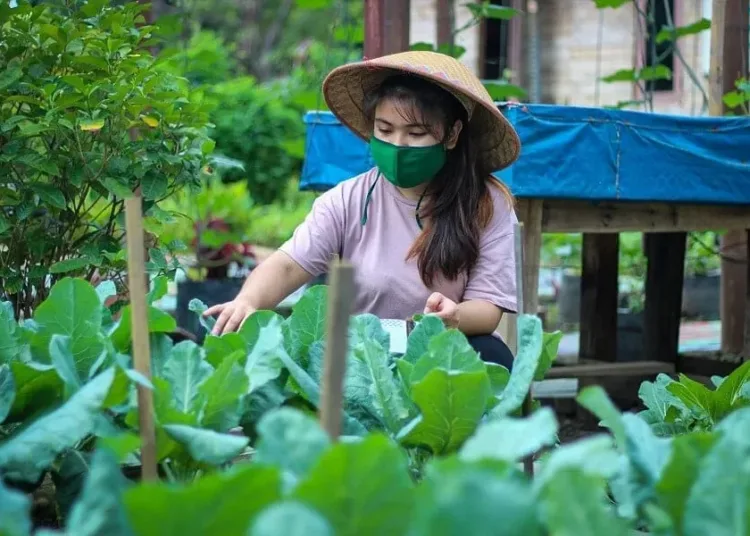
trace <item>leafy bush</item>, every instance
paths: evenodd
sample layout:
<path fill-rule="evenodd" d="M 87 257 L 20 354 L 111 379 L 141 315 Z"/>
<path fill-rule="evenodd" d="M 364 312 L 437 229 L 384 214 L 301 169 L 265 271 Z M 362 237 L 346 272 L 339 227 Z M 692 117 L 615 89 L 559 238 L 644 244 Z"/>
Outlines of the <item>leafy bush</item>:
<path fill-rule="evenodd" d="M 154 204 L 184 187 L 198 187 L 206 155 L 214 147 L 206 133 L 208 116 L 200 100 L 190 90 L 185 81 L 160 70 L 148 51 L 154 28 L 143 24 L 142 4 L 132 3 L 112 8 L 105 2 L 87 2 L 76 11 L 44 4 L 34 7 L 23 1 L 18 7 L 0 6 L 3 38 L 0 42 L 0 257 L 0 289 L 27 318 L 36 304 L 42 301 L 60 274 L 90 275 L 97 269 L 103 276 L 124 266 L 124 255 L 120 248 L 124 199 L 140 186 L 147 216 L 155 220 L 163 217 Z"/>
<path fill-rule="evenodd" d="M 293 107 L 281 97 L 275 87 L 257 84 L 251 77 L 240 77 L 207 88 L 207 99 L 212 105 L 211 118 L 215 126 L 211 134 L 217 144 L 217 152 L 242 162 L 245 170 L 229 169 L 221 175 L 228 182 L 246 180 L 250 194 L 255 201 L 261 204 L 268 204 L 278 199 L 285 190 L 289 180 L 300 172 L 303 154 L 298 150 L 290 151 L 290 144 L 301 146 L 304 134 L 301 110 Z"/>

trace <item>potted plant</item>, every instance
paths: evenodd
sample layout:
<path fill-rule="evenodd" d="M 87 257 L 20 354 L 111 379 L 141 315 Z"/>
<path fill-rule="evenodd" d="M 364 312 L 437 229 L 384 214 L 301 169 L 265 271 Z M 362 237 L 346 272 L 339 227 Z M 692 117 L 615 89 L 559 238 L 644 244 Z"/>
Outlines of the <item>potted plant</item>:
<path fill-rule="evenodd" d="M 718 254 L 719 238 L 717 234 L 713 232 L 689 233 L 686 255 L 685 276 L 682 303 L 682 315 L 688 318 L 708 320 L 718 320 L 720 315 L 720 255 Z"/>

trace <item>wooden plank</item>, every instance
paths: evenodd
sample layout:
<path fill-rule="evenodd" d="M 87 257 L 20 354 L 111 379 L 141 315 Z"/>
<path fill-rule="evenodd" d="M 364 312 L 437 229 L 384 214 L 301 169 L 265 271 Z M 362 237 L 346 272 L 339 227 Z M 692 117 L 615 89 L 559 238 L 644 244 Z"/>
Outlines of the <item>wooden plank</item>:
<path fill-rule="evenodd" d="M 351 309 L 355 294 L 354 270 L 351 265 L 339 261 L 335 261 L 330 264 L 329 277 L 326 331 L 326 339 L 320 397 L 320 420 L 323 428 L 335 442 L 339 438 L 342 419 L 342 402 L 344 377 L 346 370 L 346 361 L 348 342 L 348 332 Z"/>
<path fill-rule="evenodd" d="M 580 358 L 592 359 L 596 357 L 602 360 L 613 362 L 617 359 L 617 312 L 618 288 L 619 234 L 583 234 L 580 318 Z"/>
<path fill-rule="evenodd" d="M 544 200 L 542 214 L 542 232 L 606 233 L 634 231 L 653 232 L 698 231 L 738 228 L 746 228 L 750 219 L 750 205 L 718 205 L 611 202 L 595 202 L 575 200 Z M 529 203 L 532 199 L 519 199 L 519 206 Z"/>
<path fill-rule="evenodd" d="M 737 368 L 741 365 L 741 363 L 721 360 L 698 353 L 694 354 L 680 354 L 677 365 L 677 372 L 685 374 L 691 377 L 696 376 L 704 376 L 709 377 L 714 375 L 723 376 L 728 376 Z"/>
<path fill-rule="evenodd" d="M 554 379 L 546 379 L 541 381 L 533 382 L 531 390 L 532 396 L 537 399 L 567 399 L 576 397 L 579 390 L 579 380 L 576 378 L 558 378 Z"/>
<path fill-rule="evenodd" d="M 645 290 L 644 332 L 644 359 L 652 361 L 663 361 L 677 364 L 681 307 L 684 276 L 684 266 L 686 243 L 687 238 L 686 233 L 648 233 L 645 238 L 646 255 L 648 260 Z"/>
<path fill-rule="evenodd" d="M 647 375 L 656 375 L 660 373 L 674 374 L 675 370 L 675 364 L 657 361 L 635 361 L 633 362 L 611 363 L 610 362 L 590 363 L 560 367 L 554 367 L 549 370 L 545 377 L 546 379 L 565 378 L 578 378 L 611 377 L 609 376 L 621 377 Z"/>

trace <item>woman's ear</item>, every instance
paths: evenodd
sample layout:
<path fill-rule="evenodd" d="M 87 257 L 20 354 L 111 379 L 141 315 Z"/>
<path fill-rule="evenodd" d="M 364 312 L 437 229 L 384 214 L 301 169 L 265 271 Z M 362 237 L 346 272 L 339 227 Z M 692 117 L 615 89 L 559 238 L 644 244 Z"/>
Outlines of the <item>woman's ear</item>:
<path fill-rule="evenodd" d="M 454 149 L 456 145 L 463 126 L 462 122 L 458 119 L 454 124 L 445 143 L 446 149 L 450 150 Z"/>

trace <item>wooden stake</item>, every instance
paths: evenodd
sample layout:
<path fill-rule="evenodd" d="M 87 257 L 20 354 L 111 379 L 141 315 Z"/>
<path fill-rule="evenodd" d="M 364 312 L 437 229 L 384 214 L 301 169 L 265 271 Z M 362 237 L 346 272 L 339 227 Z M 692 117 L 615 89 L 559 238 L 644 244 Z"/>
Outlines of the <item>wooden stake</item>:
<path fill-rule="evenodd" d="M 517 305 L 518 313 L 519 317 L 527 312 L 524 296 L 525 298 L 524 287 L 524 233 L 524 225 L 522 221 L 514 225 L 514 237 L 516 272 L 516 283 Z M 524 399 L 522 407 L 522 416 L 526 417 L 532 414 L 532 397 L 530 389 Z M 533 477 L 534 472 L 533 459 L 533 454 L 524 459 L 524 470 L 529 477 Z"/>
<path fill-rule="evenodd" d="M 139 187 L 131 197 L 125 200 L 125 213 L 128 277 L 130 303 L 132 311 L 131 320 L 132 343 L 134 368 L 147 379 L 151 379 L 147 301 L 146 297 L 147 281 L 145 270 L 144 231 L 142 217 L 141 195 Z M 155 431 L 152 390 L 140 384 L 136 384 L 137 391 L 141 448 L 142 481 L 157 479 Z"/>
<path fill-rule="evenodd" d="M 320 418 L 322 426 L 334 442 L 340 435 L 342 419 L 342 396 L 348 346 L 348 331 L 351 308 L 355 295 L 354 270 L 352 266 L 347 263 L 339 261 L 335 261 L 330 264 L 326 332 L 326 340 L 320 401 Z"/>

